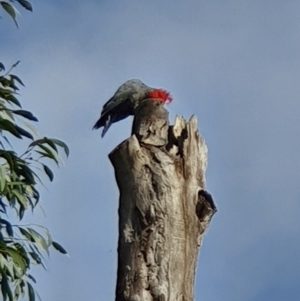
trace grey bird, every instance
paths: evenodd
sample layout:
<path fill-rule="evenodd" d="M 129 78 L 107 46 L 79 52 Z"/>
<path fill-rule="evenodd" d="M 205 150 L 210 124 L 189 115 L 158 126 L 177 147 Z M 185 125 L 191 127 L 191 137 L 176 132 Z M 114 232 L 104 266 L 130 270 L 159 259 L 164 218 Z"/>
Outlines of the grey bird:
<path fill-rule="evenodd" d="M 111 125 L 111 124 L 121 120 L 131 115 L 134 115 L 136 109 L 139 105 L 142 102 L 146 99 L 152 99 L 164 103 L 169 103 L 172 101 L 172 97 L 169 92 L 162 89 L 152 88 L 146 85 L 141 81 L 137 79 L 132 79 L 127 81 L 119 87 L 115 93 L 104 105 L 102 109 L 100 117 L 92 129 L 98 129 L 103 127 L 102 136 L 103 137 Z"/>

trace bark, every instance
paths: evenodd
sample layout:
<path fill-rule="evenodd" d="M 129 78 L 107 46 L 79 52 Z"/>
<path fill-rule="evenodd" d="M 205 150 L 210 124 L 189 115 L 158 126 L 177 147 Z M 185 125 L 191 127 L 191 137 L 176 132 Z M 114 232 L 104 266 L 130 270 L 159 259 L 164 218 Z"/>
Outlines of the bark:
<path fill-rule="evenodd" d="M 197 119 L 193 115 L 187 123 L 182 117 L 176 117 L 174 126 L 169 126 L 168 113 L 164 107 L 157 102 L 147 100 L 136 110 L 131 137 L 123 142 L 110 153 L 109 157 L 115 169 L 115 175 L 120 192 L 119 219 L 118 265 L 116 293 L 116 301 L 178 301 L 194 301 L 194 283 L 198 254 L 205 233 L 212 217 L 217 209 L 210 194 L 205 189 L 205 172 L 207 164 L 207 147 L 197 128 Z"/>

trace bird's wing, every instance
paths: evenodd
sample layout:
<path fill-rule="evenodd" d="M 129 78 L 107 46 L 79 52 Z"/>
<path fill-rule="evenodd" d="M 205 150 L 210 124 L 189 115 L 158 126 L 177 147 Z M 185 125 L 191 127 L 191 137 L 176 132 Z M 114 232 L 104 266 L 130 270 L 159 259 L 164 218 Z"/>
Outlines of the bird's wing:
<path fill-rule="evenodd" d="M 137 79 L 132 79 L 127 81 L 119 87 L 115 93 L 104 105 L 101 114 L 101 116 L 106 114 L 110 111 L 117 107 L 118 105 L 128 101 L 132 100 L 135 94 L 139 92 L 139 90 L 145 90 L 149 87 L 144 84 L 144 83 Z"/>
<path fill-rule="evenodd" d="M 105 134 L 111 125 L 112 124 L 111 121 L 111 116 L 109 115 L 103 127 L 103 130 L 101 136 L 103 138 Z"/>
<path fill-rule="evenodd" d="M 101 116 L 108 114 L 108 113 L 114 109 L 119 105 L 128 101 L 132 97 L 130 97 L 132 93 L 125 91 L 124 92 L 117 95 L 116 94 L 107 101 L 104 105 L 101 112 Z"/>

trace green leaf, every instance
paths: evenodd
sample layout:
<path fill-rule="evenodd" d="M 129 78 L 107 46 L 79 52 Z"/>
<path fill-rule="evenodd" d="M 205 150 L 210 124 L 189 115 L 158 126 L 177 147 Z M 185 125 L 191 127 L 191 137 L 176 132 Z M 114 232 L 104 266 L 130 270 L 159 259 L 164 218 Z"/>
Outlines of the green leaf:
<path fill-rule="evenodd" d="M 30 261 L 28 257 L 27 252 L 23 246 L 19 243 L 15 243 L 14 245 L 15 247 L 23 258 L 25 260 L 26 264 L 26 268 L 29 268 L 30 266 Z"/>
<path fill-rule="evenodd" d="M 24 216 L 26 208 L 25 210 L 25 207 L 20 204 L 20 207 L 18 215 L 19 215 L 19 219 L 22 220 Z"/>
<path fill-rule="evenodd" d="M 50 139 L 46 137 L 44 137 L 44 138 L 33 141 L 29 146 L 30 147 L 36 146 L 40 146 L 44 144 L 47 144 L 57 152 L 57 148 L 54 142 L 53 143 L 53 139 Z"/>
<path fill-rule="evenodd" d="M 20 286 L 22 295 L 23 298 L 25 294 L 24 287 L 25 289 L 25 283 L 21 278 L 20 282 Z"/>
<path fill-rule="evenodd" d="M 29 252 L 30 255 L 37 264 L 41 264 L 42 262 L 41 258 L 40 257 L 37 253 L 33 252 Z"/>
<path fill-rule="evenodd" d="M 51 139 L 55 144 L 63 148 L 67 157 L 69 156 L 70 150 L 69 152 L 69 148 L 63 141 L 56 139 Z"/>
<path fill-rule="evenodd" d="M 39 201 L 40 197 L 40 192 L 39 194 L 38 190 L 33 187 L 32 186 L 33 192 L 33 197 L 36 201 L 35 207 Z"/>
<path fill-rule="evenodd" d="M 53 240 L 52 244 L 54 248 L 63 254 L 68 254 L 66 250 L 58 243 L 54 241 Z"/>
<path fill-rule="evenodd" d="M 20 268 L 22 274 L 24 274 L 26 270 L 26 262 L 22 256 L 16 249 L 9 247 L 6 249 L 6 253 L 8 253 L 11 257 L 13 261 L 18 268 Z"/>
<path fill-rule="evenodd" d="M 15 286 L 14 297 L 15 295 L 15 300 L 18 300 L 20 296 L 21 292 L 20 286 L 16 283 Z"/>
<path fill-rule="evenodd" d="M 18 28 L 18 25 L 16 21 L 16 12 L 14 7 L 10 4 L 6 2 L 2 1 L 0 2 L 4 10 L 11 16 L 15 23 Z"/>
<path fill-rule="evenodd" d="M 0 157 L 3 157 L 7 162 L 10 168 L 10 171 L 13 172 L 14 170 L 14 164 L 15 166 L 14 161 L 15 161 L 14 154 L 12 151 L 8 151 L 0 150 Z"/>
<path fill-rule="evenodd" d="M 1 121 L 0 119 L 0 129 L 5 130 L 9 132 L 15 136 L 20 139 L 22 139 L 22 137 L 18 131 L 17 130 L 15 125 L 11 122 L 7 120 L 2 119 Z"/>
<path fill-rule="evenodd" d="M 30 279 L 35 283 L 36 283 L 36 279 L 30 274 L 27 275 L 29 279 Z"/>
<path fill-rule="evenodd" d="M 22 107 L 19 101 L 14 95 L 10 94 L 6 96 L 5 95 L 5 100 L 8 100 L 6 101 L 11 102 L 20 107 Z"/>
<path fill-rule="evenodd" d="M 35 292 L 32 286 L 28 281 L 27 283 L 28 289 L 29 301 L 35 301 Z"/>
<path fill-rule="evenodd" d="M 29 168 L 27 164 L 23 162 L 19 162 L 19 174 L 23 176 L 25 179 L 26 180 L 26 184 L 28 184 L 32 185 L 36 184 L 36 182 L 34 176 L 35 173 Z"/>
<path fill-rule="evenodd" d="M 6 86 L 7 86 L 15 91 L 20 89 L 15 85 L 15 81 L 14 81 L 12 78 L 8 80 L 7 78 Z"/>
<path fill-rule="evenodd" d="M 15 114 L 19 115 L 30 120 L 35 121 L 37 122 L 38 120 L 30 111 L 22 110 L 9 110 Z"/>
<path fill-rule="evenodd" d="M 48 166 L 43 164 L 43 166 L 44 170 L 48 177 L 49 177 L 50 181 L 53 181 L 54 177 L 54 175 L 52 171 Z"/>
<path fill-rule="evenodd" d="M 32 12 L 33 10 L 32 6 L 28 1 L 24 0 L 17 0 L 20 4 L 21 5 L 26 9 Z"/>
<path fill-rule="evenodd" d="M 12 226 L 9 222 L 5 220 L 0 218 L 0 224 L 4 224 L 6 227 L 7 234 L 11 237 L 13 237 L 13 231 Z"/>
<path fill-rule="evenodd" d="M 27 209 L 28 207 L 28 201 L 26 197 L 18 190 L 16 189 L 12 189 L 12 191 L 11 191 L 13 195 L 15 195 L 21 206 L 22 205 L 25 208 L 23 209 Z"/>
<path fill-rule="evenodd" d="M 1 270 L 3 270 L 5 275 L 6 275 L 14 279 L 14 271 L 13 266 L 14 266 L 11 260 L 11 257 L 8 255 L 6 253 L 7 248 L 5 248 L 2 254 L 0 252 L 0 264 Z M 2 255 L 3 254 L 5 254 L 5 257 Z"/>
<path fill-rule="evenodd" d="M 2 88 L 5 87 L 8 85 L 8 81 L 7 78 L 6 78 L 2 76 L 1 77 L 1 83 L 3 87 L 0 87 L 0 93 L 1 97 L 5 98 L 5 96 L 10 94 L 13 93 L 15 93 L 10 89 L 6 88 Z"/>
<path fill-rule="evenodd" d="M 27 229 L 33 238 L 36 244 L 39 248 L 45 250 L 48 254 L 48 245 L 44 237 L 35 230 L 31 228 L 27 228 Z"/>
<path fill-rule="evenodd" d="M 41 257 L 42 259 L 43 257 L 43 256 L 41 252 L 38 247 L 34 244 L 32 244 L 29 246 L 32 252 L 40 255 Z M 41 264 L 43 264 L 42 261 Z"/>
<path fill-rule="evenodd" d="M 34 140 L 34 138 L 31 133 L 30 133 L 17 125 L 15 125 L 15 127 L 19 134 L 21 134 L 21 135 L 26 137 L 32 140 Z"/>
<path fill-rule="evenodd" d="M 20 84 L 23 86 L 25 86 L 21 79 L 17 76 L 12 74 L 10 74 L 10 77 L 14 80 L 15 80 Z"/>
<path fill-rule="evenodd" d="M 3 119 L 8 120 L 12 122 L 14 122 L 14 117 L 12 113 L 9 109 L 3 108 L 5 109 L 0 108 L 0 119 Z"/>
<path fill-rule="evenodd" d="M 49 148 L 48 148 L 43 145 L 39 145 L 39 147 L 43 149 L 44 151 L 45 149 L 45 152 L 37 151 L 36 149 L 36 152 L 40 154 L 44 157 L 47 157 L 55 161 L 58 166 L 59 163 L 56 157 Z"/>
<path fill-rule="evenodd" d="M 5 169 L 1 164 L 0 166 L 0 192 L 3 192 L 5 189 L 6 182 L 5 177 Z"/>
<path fill-rule="evenodd" d="M 6 301 L 8 296 L 9 300 L 9 301 L 13 301 L 13 295 L 10 287 L 8 282 L 8 278 L 7 278 L 6 274 L 2 274 L 1 285 L 1 289 L 3 297 L 3 301 Z"/>
<path fill-rule="evenodd" d="M 3 63 L 0 62 L 0 71 L 5 71 L 5 67 Z"/>
<path fill-rule="evenodd" d="M 52 237 L 50 231 L 45 227 L 39 226 L 44 229 L 46 235 L 48 248 L 50 245 L 52 245 L 52 240 L 53 242 Z"/>
<path fill-rule="evenodd" d="M 55 144 L 52 140 L 47 138 L 46 136 L 45 138 L 44 138 L 46 143 L 52 148 L 56 151 L 57 154 L 57 151 L 58 153 L 57 148 Z"/>
<path fill-rule="evenodd" d="M 18 227 L 22 235 L 27 239 L 32 242 L 36 242 L 35 241 L 31 234 L 26 230 L 24 228 Z"/>
<path fill-rule="evenodd" d="M 41 138 L 43 139 L 38 139 L 34 141 L 29 144 L 29 147 L 33 147 L 38 145 L 41 144 L 45 143 L 46 142 L 45 138 Z"/>

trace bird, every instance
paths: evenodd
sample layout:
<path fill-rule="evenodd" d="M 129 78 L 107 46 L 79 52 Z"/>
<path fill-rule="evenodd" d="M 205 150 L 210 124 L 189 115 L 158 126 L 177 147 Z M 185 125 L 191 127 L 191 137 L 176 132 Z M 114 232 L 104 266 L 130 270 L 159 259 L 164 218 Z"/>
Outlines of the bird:
<path fill-rule="evenodd" d="M 169 92 L 163 89 L 157 88 L 153 88 L 148 86 L 138 79 L 130 79 L 124 83 L 120 86 L 112 97 L 104 104 L 99 118 L 93 127 L 93 129 L 98 129 L 104 127 L 101 135 L 102 139 L 106 133 L 111 125 L 116 122 L 126 118 L 131 115 L 134 115 L 137 107 L 146 99 L 153 99 L 154 101 L 158 101 L 164 104 L 172 102 L 173 98 Z"/>

